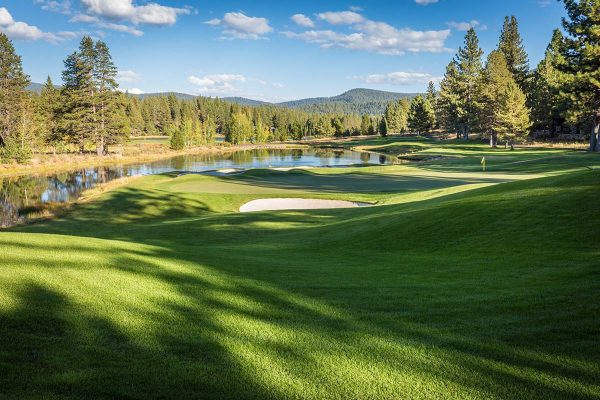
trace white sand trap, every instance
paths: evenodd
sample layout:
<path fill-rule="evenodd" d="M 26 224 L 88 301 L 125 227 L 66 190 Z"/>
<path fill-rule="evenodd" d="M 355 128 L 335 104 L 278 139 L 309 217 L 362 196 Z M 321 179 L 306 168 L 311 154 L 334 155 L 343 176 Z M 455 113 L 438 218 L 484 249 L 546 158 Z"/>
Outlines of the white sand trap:
<path fill-rule="evenodd" d="M 248 202 L 240 207 L 240 212 L 270 211 L 279 210 L 297 210 L 320 209 L 349 208 L 372 206 L 372 204 L 366 203 L 346 201 L 336 200 L 311 199 L 299 198 L 270 198 L 268 199 L 259 199 Z"/>

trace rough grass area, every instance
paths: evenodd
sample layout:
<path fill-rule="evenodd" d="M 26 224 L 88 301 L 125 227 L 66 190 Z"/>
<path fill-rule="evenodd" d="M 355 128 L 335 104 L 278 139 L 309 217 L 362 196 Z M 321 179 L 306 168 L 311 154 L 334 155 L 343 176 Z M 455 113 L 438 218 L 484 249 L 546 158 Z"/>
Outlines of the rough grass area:
<path fill-rule="evenodd" d="M 483 172 L 475 164 L 488 150 L 461 143 L 437 149 L 427 141 L 416 142 L 442 154 L 458 154 L 458 158 L 415 165 L 283 172 L 257 171 L 228 177 L 163 175 L 141 178 L 74 208 L 62 219 L 0 232 L 0 398 L 180 398 L 543 399 L 591 399 L 600 397 L 600 263 L 598 202 L 600 190 L 599 156 L 558 150 L 520 149 L 513 152 L 494 151 L 496 170 Z M 379 202 L 379 207 L 238 214 L 239 205 L 256 198 L 279 197 L 284 196 Z"/>

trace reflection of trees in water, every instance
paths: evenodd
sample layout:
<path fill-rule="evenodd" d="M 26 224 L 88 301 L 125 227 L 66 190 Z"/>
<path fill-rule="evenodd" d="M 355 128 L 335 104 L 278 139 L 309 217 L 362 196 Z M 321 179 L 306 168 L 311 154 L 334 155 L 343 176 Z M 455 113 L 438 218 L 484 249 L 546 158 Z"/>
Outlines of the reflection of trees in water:
<path fill-rule="evenodd" d="M 186 162 L 186 157 L 184 156 L 179 156 L 171 159 L 171 168 L 175 170 L 179 170 L 180 171 L 185 170 Z"/>
<path fill-rule="evenodd" d="M 336 153 L 331 149 L 318 148 L 314 150 L 315 157 L 322 158 L 330 158 L 334 157 L 334 153 Z"/>
<path fill-rule="evenodd" d="M 370 153 L 365 152 L 361 152 L 363 153 L 360 153 L 360 158 L 363 163 L 369 163 L 370 161 L 370 157 L 371 157 Z"/>
<path fill-rule="evenodd" d="M 122 167 L 113 168 L 107 167 L 96 167 L 61 173 L 50 176 L 27 176 L 8 178 L 0 180 L 0 225 L 5 226 L 13 225 L 21 219 L 21 212 L 25 209 L 37 208 L 46 203 L 62 203 L 78 199 L 83 191 L 94 188 L 99 184 L 105 183 L 128 174 L 130 170 Z"/>
<path fill-rule="evenodd" d="M 4 227 L 12 225 L 18 222 L 21 217 L 19 211 L 24 208 L 34 206 L 40 204 L 40 199 L 46 188 L 47 184 L 44 177 L 27 176 L 23 177 L 7 178 L 0 180 L 0 226 Z"/>
<path fill-rule="evenodd" d="M 303 150 L 301 149 L 293 149 L 292 148 L 291 153 L 292 160 L 297 161 L 301 160 L 304 154 Z"/>

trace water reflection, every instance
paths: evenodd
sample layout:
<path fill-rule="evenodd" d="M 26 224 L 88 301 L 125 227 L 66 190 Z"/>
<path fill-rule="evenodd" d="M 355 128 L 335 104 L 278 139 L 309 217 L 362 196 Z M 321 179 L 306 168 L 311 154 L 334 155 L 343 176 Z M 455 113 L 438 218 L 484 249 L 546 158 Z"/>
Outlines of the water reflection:
<path fill-rule="evenodd" d="M 309 166 L 337 166 L 368 163 L 379 164 L 386 164 L 389 160 L 384 156 L 368 153 L 339 150 L 313 148 L 315 149 L 265 149 L 238 151 L 229 153 L 210 153 L 180 156 L 167 159 L 143 163 L 89 168 L 43 176 L 37 175 L 29 175 L 16 177 L 0 178 L 0 228 L 16 224 L 27 213 L 49 203 L 62 203 L 75 200 L 86 190 L 121 177 L 155 174 L 173 171 L 186 171 L 197 172 L 227 168 L 255 168 Z"/>

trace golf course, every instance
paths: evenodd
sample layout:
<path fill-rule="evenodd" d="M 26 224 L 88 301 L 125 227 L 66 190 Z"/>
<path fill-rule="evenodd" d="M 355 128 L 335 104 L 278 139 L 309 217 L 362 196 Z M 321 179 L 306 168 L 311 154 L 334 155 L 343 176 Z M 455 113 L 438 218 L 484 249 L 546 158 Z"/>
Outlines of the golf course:
<path fill-rule="evenodd" d="M 281 170 L 255 169 L 230 174 L 168 173 L 138 177 L 72 206 L 58 217 L 0 231 L 0 398 L 15 399 L 162 398 L 359 399 L 600 399 L 600 250 L 597 243 L 600 230 L 600 154 L 565 148 L 518 147 L 493 149 L 482 142 L 389 136 L 339 144 L 398 158 L 398 164 Z M 239 212 L 246 203 L 270 199 L 306 199 L 366 203 L 370 206 L 341 209 L 277 210 Z"/>

